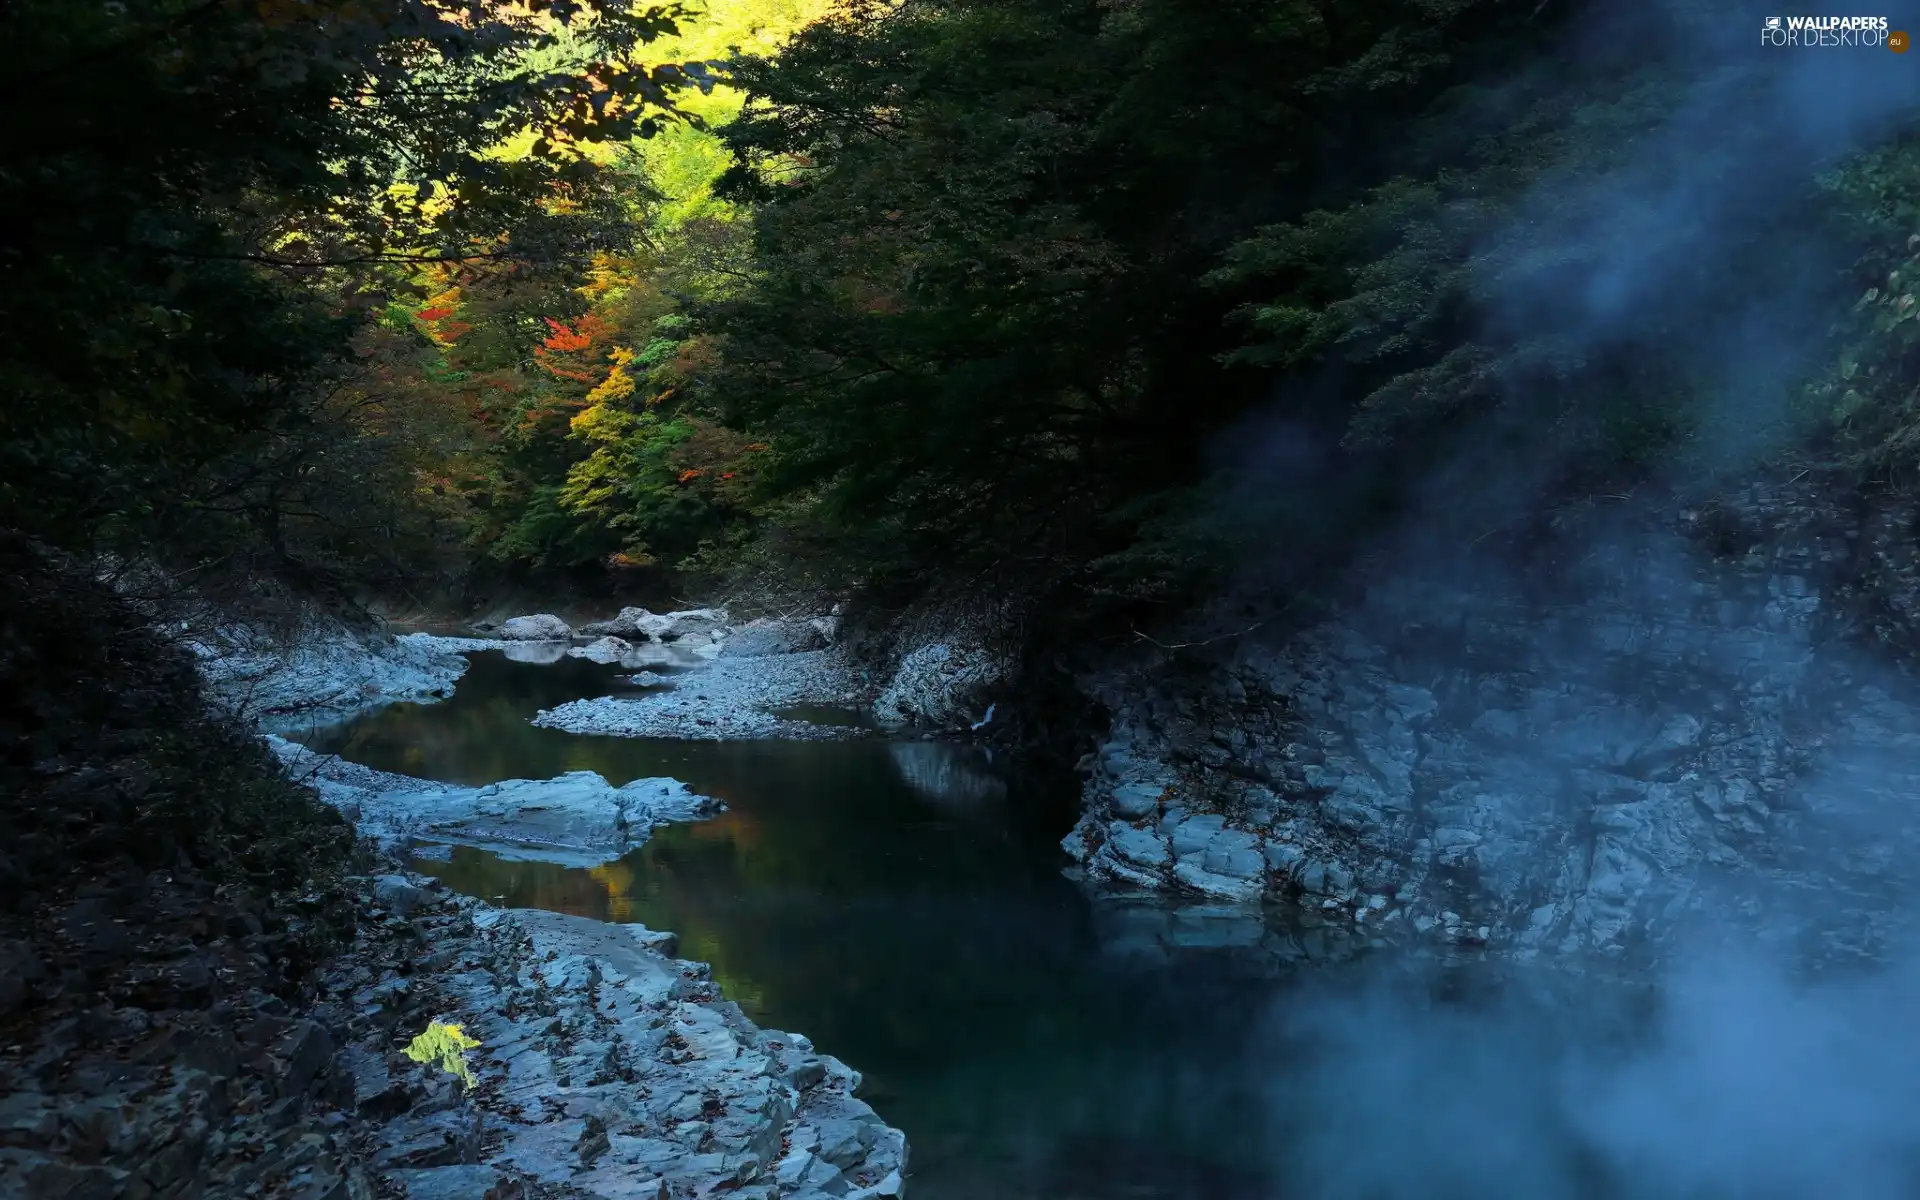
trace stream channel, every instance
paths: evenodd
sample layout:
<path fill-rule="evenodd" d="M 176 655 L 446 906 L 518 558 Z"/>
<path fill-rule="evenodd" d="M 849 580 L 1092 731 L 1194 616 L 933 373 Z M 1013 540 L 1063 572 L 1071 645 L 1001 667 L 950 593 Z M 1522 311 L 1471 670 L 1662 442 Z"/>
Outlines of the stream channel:
<path fill-rule="evenodd" d="M 283 731 L 313 747 L 376 768 L 469 786 L 592 769 L 617 786 L 636 778 L 669 775 L 729 806 L 717 819 L 666 827 L 621 861 L 591 870 L 504 859 L 462 846 L 447 860 L 420 859 L 416 868 L 497 905 L 548 909 L 677 932 L 683 957 L 708 962 L 726 991 L 758 1024 L 800 1032 L 865 1075 L 862 1096 L 910 1137 L 915 1200 L 1122 1200 L 1270 1196 L 1258 1159 L 1269 1141 L 1259 1040 L 1275 984 L 1221 968 L 1218 954 L 1196 951 L 1147 966 L 1104 949 L 1094 903 L 1060 871 L 1075 796 L 1025 796 L 1006 787 L 977 749 L 934 742 L 884 740 L 697 742 L 583 736 L 530 726 L 536 711 L 581 697 L 618 694 L 620 669 L 569 658 L 547 665 L 519 664 L 496 651 L 476 653 L 453 698 L 434 704 L 399 703 L 333 726 Z"/>

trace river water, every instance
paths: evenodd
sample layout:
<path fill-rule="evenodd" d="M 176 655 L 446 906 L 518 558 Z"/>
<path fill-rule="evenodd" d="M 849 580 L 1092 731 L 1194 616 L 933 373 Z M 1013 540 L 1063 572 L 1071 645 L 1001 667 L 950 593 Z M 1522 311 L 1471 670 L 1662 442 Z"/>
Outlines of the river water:
<path fill-rule="evenodd" d="M 726 991 L 758 1024 L 800 1032 L 867 1076 L 862 1095 L 910 1137 L 918 1200 L 1149 1200 L 1267 1196 L 1269 1063 L 1251 1049 L 1262 1041 L 1274 985 L 1222 968 L 1219 954 L 1195 951 L 1147 967 L 1107 950 L 1091 901 L 1062 873 L 1058 840 L 1072 823 L 1072 796 L 1028 796 L 1008 789 L 975 750 L 927 742 L 850 741 L 697 743 L 579 736 L 528 725 L 535 711 L 570 699 L 618 692 L 617 669 L 571 659 L 539 667 L 480 652 L 450 700 L 394 705 L 331 728 L 287 731 L 316 748 L 380 769 L 468 785 L 593 769 L 614 783 L 667 774 L 729 805 L 717 819 L 665 828 L 623 861 L 592 870 L 504 860 L 465 847 L 417 866 L 459 890 L 506 906 L 550 909 L 677 932 L 683 957 L 709 962 Z"/>
<path fill-rule="evenodd" d="M 677 931 L 684 956 L 709 962 L 728 993 L 760 1024 L 802 1033 L 867 1076 L 862 1095 L 911 1138 L 915 1200 L 1481 1200 L 1897 1199 L 1920 1194 L 1920 1038 L 1910 1030 L 1920 966 L 1804 990 L 1740 948 L 1702 945 L 1675 978 L 1653 981 L 1426 956 L 1369 954 L 1350 971 L 1329 927 L 1252 922 L 1260 954 L 1221 950 L 1206 921 L 1244 930 L 1244 917 L 1095 902 L 1059 872 L 1075 797 L 1013 791 L 966 747 L 886 740 L 702 743 L 585 737 L 529 726 L 540 707 L 621 690 L 616 670 L 572 659 L 535 666 L 480 653 L 450 701 L 392 706 L 335 727 L 282 732 L 371 767 L 468 785 L 590 769 L 616 783 L 667 774 L 729 804 L 717 819 L 665 828 L 624 860 L 593 870 L 503 860 L 465 848 L 417 867 L 476 897 Z M 1248 974 L 1279 957 L 1312 969 Z"/>

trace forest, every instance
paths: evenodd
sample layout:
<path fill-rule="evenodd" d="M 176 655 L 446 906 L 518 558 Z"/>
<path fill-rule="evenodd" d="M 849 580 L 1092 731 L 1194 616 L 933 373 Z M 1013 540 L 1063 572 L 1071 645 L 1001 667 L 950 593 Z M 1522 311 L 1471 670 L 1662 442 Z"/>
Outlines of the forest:
<path fill-rule="evenodd" d="M 0 1109 L 0 1194 L 32 1197 L 653 1198 L 991 1200 L 1920 1195 L 1911 947 L 1920 936 L 1920 694 L 1920 64 L 1905 46 L 1782 44 L 1768 19 L 1693 0 L 4 0 L 0 8 Z"/>
<path fill-rule="evenodd" d="M 1873 479 L 1914 458 L 1913 140 L 1872 141 L 1782 94 L 1783 61 L 1751 52 L 1711 5 L 1677 4 L 1635 13 L 1503 0 L 1180 4 L 1165 0 L 715 0 L 706 8 L 591 0 L 135 0 L 98 4 L 19 0 L 1 18 L 12 119 L 6 123 L 1 524 L 86 555 L 144 555 L 182 573 L 263 573 L 309 590 L 365 596 L 444 593 L 476 578 L 646 574 L 710 588 L 773 575 L 909 594 L 955 580 L 1007 580 L 1085 615 L 1179 602 L 1252 545 L 1287 540 L 1303 565 L 1337 557 L 1435 461 L 1471 453 L 1529 465 L 1517 511 L 1713 460 L 1727 439 L 1729 399 L 1793 433 L 1770 444 Z M 1312 469 L 1246 458 L 1274 440 L 1311 447 Z"/>

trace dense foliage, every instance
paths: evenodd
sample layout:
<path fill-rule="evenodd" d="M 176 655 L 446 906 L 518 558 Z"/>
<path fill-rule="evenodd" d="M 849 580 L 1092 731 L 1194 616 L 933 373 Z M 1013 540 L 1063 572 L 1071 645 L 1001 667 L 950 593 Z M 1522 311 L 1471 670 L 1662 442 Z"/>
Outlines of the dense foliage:
<path fill-rule="evenodd" d="M 392 405 L 352 346 L 367 307 L 423 262 L 571 260 L 625 236 L 616 201 L 576 142 L 647 134 L 669 111 L 670 93 L 700 73 L 634 63 L 635 50 L 673 28 L 673 11 L 592 0 L 508 8 L 469 0 L 130 0 L 92 5 L 26 0 L 0 9 L 6 116 L 0 127 L 0 388 L 0 521 L 74 546 L 172 553 L 188 561 L 257 552 L 273 570 L 370 564 L 423 546 L 399 536 L 432 514 L 415 503 L 416 447 L 392 448 L 392 431 L 419 418 Z M 528 155 L 499 154 L 503 140 L 526 132 L 539 140 Z"/>
<path fill-rule="evenodd" d="M 81 8 L 29 0 L 0 12 L 12 119 L 0 135 L 3 418 L 0 522 L 85 549 L 152 550 L 195 564 L 241 558 L 318 580 L 393 587 L 410 570 L 638 568 L 721 575 L 764 557 L 822 556 L 843 579 L 883 583 L 984 580 L 1126 601 L 1166 599 L 1257 542 L 1318 562 L 1438 468 L 1475 528 L 1556 498 L 1746 462 L 1765 449 L 1816 443 L 1874 473 L 1913 461 L 1915 414 L 1912 77 L 1891 54 L 1767 55 L 1703 3 L 1626 9 L 1548 0 L 1220 0 L 721 0 L 688 10 L 546 0 L 513 7 L 452 0 L 145 0 Z"/>

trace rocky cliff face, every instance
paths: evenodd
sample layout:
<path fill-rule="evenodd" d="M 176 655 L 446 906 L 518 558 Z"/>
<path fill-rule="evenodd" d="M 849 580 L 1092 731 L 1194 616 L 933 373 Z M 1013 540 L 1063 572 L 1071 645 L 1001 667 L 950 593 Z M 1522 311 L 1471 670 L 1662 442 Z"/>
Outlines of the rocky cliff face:
<path fill-rule="evenodd" d="M 1780 940 L 1822 954 L 1872 953 L 1897 924 L 1920 831 L 1920 707 L 1901 667 L 1920 605 L 1910 503 L 1871 504 L 1806 482 L 1755 487 L 1705 507 L 1644 508 L 1630 518 L 1572 520 L 1517 566 L 1410 564 L 1419 548 L 1370 573 L 1338 616 L 1303 631 L 1237 638 L 1132 663 L 1090 684 L 1114 716 L 1105 743 L 1086 759 L 1085 814 L 1064 847 L 1102 890 L 1161 889 L 1202 903 L 1295 906 L 1308 921 L 1518 952 L 1635 957 L 1700 928 Z"/>

